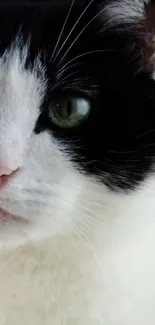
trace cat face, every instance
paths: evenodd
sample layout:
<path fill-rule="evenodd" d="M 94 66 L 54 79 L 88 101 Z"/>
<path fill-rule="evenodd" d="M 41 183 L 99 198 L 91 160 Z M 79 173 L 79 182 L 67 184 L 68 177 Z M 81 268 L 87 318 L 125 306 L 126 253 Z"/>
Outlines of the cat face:
<path fill-rule="evenodd" d="M 3 172 L 0 196 L 1 220 L 1 242 L 33 240 L 42 237 L 67 233 L 84 215 L 84 207 L 94 200 L 102 202 L 103 196 L 107 195 L 110 202 L 114 192 L 134 191 L 152 170 L 152 164 L 155 151 L 154 142 L 154 105 L 153 54 L 145 42 L 141 42 L 139 26 L 147 27 L 147 1 L 137 1 L 136 5 L 132 5 L 134 1 L 79 1 L 51 1 L 47 3 L 34 1 L 22 1 L 18 4 L 14 1 L 0 4 L 0 165 L 14 172 L 6 180 Z M 149 40 L 152 34 L 143 29 L 143 35 L 147 35 Z M 96 213 L 96 208 L 90 213 Z"/>

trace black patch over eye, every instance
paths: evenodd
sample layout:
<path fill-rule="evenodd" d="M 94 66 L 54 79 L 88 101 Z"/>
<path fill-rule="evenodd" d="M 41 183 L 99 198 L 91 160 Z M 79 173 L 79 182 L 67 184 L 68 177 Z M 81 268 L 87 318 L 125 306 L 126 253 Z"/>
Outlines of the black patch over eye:
<path fill-rule="evenodd" d="M 154 160 L 155 152 L 155 84 L 146 71 L 141 70 L 142 52 L 139 44 L 133 33 L 135 26 L 120 24 L 114 28 L 109 29 L 99 16 L 92 20 L 98 12 L 97 6 L 100 1 L 94 1 L 84 15 L 65 44 L 54 62 L 45 58 L 48 84 L 47 95 L 41 108 L 41 112 L 35 129 L 36 133 L 47 131 L 51 133 L 51 143 L 53 137 L 61 144 L 60 149 L 67 153 L 76 166 L 87 174 L 99 177 L 107 186 L 115 190 L 127 190 L 132 189 L 142 181 L 148 173 Z M 53 8 L 46 10 L 46 15 L 42 15 L 42 25 L 37 14 L 34 26 L 33 39 L 37 37 L 39 48 L 43 48 L 47 45 L 47 52 L 50 58 L 61 29 L 60 23 L 65 15 L 67 10 L 60 16 L 60 5 L 56 2 L 57 15 L 53 13 Z M 81 9 L 74 7 L 60 43 L 60 48 L 83 10 L 84 1 L 78 1 L 74 3 L 81 3 Z M 62 72 L 65 67 L 63 74 L 57 78 L 57 71 Z M 64 8 L 68 2 L 62 1 Z M 60 64 L 61 59 L 64 66 Z M 36 48 L 36 38 L 34 42 Z"/>

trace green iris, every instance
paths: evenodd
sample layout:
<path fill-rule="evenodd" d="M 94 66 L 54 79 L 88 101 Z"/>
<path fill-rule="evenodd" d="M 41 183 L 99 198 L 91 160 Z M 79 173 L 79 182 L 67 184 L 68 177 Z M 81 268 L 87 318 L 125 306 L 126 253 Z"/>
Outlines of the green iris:
<path fill-rule="evenodd" d="M 89 101 L 83 98 L 78 98 L 74 97 L 72 98 L 67 98 L 53 101 L 50 105 L 49 109 L 49 113 L 51 120 L 52 118 L 52 123 L 61 128 L 73 128 L 78 126 L 85 121 L 88 117 L 91 109 Z"/>

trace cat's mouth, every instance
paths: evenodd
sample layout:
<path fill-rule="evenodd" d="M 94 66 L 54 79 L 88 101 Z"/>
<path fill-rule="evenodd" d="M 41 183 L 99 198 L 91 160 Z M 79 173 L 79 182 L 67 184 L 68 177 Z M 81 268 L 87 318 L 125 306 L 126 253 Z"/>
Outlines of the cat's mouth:
<path fill-rule="evenodd" d="M 21 217 L 13 214 L 1 208 L 0 209 L 0 220 L 5 221 L 3 222 L 8 221 L 6 222 L 11 221 L 20 222 L 25 220 Z"/>

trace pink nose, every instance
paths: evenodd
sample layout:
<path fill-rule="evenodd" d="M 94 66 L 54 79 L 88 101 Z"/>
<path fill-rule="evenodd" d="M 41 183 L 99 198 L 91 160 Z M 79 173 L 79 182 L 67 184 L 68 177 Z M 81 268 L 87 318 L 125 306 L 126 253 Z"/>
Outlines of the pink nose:
<path fill-rule="evenodd" d="M 5 166 L 0 166 L 0 177 L 3 176 L 8 176 L 12 174 L 15 170 L 9 168 Z"/>

